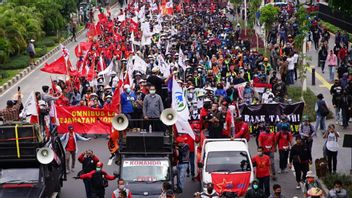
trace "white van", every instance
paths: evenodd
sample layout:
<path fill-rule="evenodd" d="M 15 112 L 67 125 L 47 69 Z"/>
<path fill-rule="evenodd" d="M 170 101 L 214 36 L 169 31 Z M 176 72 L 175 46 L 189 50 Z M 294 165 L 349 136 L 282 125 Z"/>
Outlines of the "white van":
<path fill-rule="evenodd" d="M 206 191 L 206 185 L 209 183 L 213 183 L 211 173 L 223 173 L 227 174 L 249 172 L 250 176 L 249 183 L 253 181 L 254 177 L 253 166 L 249 152 L 247 143 L 246 139 L 240 138 L 242 139 L 205 139 L 203 143 L 202 151 L 201 156 L 201 161 L 198 165 L 198 168 L 203 169 L 199 172 L 201 172 L 201 186 L 203 191 Z"/>

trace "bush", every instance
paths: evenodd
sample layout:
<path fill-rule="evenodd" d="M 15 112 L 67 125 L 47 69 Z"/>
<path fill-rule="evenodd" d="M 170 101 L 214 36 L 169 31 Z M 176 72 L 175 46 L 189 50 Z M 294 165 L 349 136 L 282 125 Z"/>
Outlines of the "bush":
<path fill-rule="evenodd" d="M 303 93 L 304 100 L 305 102 L 303 115 L 308 115 L 309 121 L 313 122 L 316 119 L 315 104 L 317 100 L 317 98 L 315 94 L 309 89 L 307 89 L 307 91 Z M 294 102 L 298 102 L 302 101 L 301 98 L 301 93 L 302 89 L 301 87 L 289 86 L 288 89 L 288 97 Z M 330 113 L 329 114 L 327 118 L 328 119 L 329 119 L 333 118 L 333 113 L 329 110 Z"/>
<path fill-rule="evenodd" d="M 45 37 L 39 41 L 35 43 L 36 46 L 41 48 L 46 47 L 51 47 L 55 45 L 56 44 L 55 39 L 55 37 Z"/>
<path fill-rule="evenodd" d="M 40 57 L 45 55 L 47 52 L 48 51 L 46 47 L 41 47 L 43 48 L 36 48 L 36 57 Z"/>
<path fill-rule="evenodd" d="M 350 175 L 340 174 L 330 174 L 323 178 L 323 181 L 325 185 L 326 185 L 328 189 L 330 189 L 334 188 L 334 183 L 336 180 L 340 180 L 343 184 L 344 188 L 347 190 L 349 197 L 352 197 L 352 179 Z"/>
<path fill-rule="evenodd" d="M 2 64 L 0 64 L 0 69 L 21 69 L 27 67 L 29 63 L 29 56 L 27 55 L 17 55 L 19 56 L 15 56 L 11 57 L 9 62 Z"/>

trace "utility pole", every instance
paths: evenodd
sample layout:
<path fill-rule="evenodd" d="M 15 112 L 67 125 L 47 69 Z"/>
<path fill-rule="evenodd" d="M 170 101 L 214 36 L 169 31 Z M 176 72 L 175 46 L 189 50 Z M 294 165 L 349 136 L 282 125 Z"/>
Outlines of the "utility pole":
<path fill-rule="evenodd" d="M 247 0 L 244 0 L 244 16 L 245 20 L 244 18 L 245 22 L 245 26 L 244 24 L 245 28 L 244 26 L 245 32 L 245 36 L 247 36 Z"/>

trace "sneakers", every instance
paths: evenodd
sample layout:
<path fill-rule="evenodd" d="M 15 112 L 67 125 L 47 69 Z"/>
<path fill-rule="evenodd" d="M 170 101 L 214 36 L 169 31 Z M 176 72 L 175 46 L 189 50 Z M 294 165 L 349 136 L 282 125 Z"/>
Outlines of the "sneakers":
<path fill-rule="evenodd" d="M 299 182 L 296 187 L 296 189 L 301 189 L 301 186 Z"/>

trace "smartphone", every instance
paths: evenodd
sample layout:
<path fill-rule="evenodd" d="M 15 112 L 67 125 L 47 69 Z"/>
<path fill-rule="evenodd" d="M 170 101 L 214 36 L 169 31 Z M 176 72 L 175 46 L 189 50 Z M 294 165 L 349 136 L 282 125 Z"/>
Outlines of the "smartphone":
<path fill-rule="evenodd" d="M 20 90 L 20 86 L 18 86 L 18 93 Z"/>

